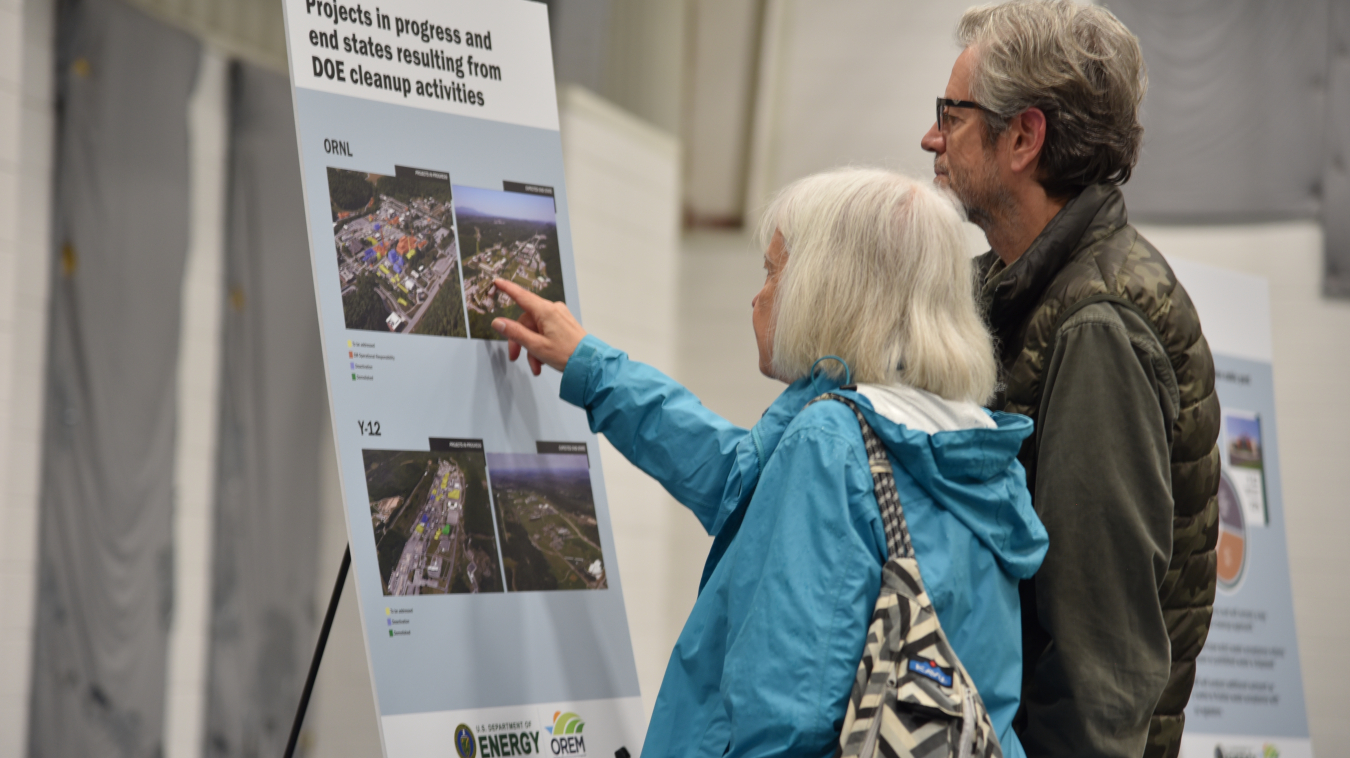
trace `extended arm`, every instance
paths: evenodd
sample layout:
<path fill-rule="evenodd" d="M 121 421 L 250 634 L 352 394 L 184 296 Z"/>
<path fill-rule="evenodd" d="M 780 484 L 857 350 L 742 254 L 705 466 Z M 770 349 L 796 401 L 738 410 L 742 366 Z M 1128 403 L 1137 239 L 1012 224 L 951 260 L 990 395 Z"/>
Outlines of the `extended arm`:
<path fill-rule="evenodd" d="M 1151 713 L 1170 675 L 1170 644 L 1158 594 L 1171 554 L 1172 520 L 1169 457 L 1170 406 L 1158 365 L 1137 332 L 1133 339 L 1109 305 L 1101 304 L 1085 309 L 1065 326 L 1049 366 L 1041 412 L 1034 504 L 1050 536 L 1049 552 L 1034 581 L 1034 601 L 1041 634 L 1027 634 L 1026 642 L 1049 639 L 1039 656 L 1026 659 L 1032 681 L 1024 694 L 1025 726 L 1020 738 L 1029 756 L 1137 758 L 1143 754 Z"/>
<path fill-rule="evenodd" d="M 691 392 L 653 367 L 629 360 L 626 354 L 589 335 L 578 346 L 564 370 L 560 394 L 562 399 L 585 409 L 592 431 L 602 434 L 632 463 L 659 481 L 676 499 L 691 509 L 711 534 L 721 503 L 728 497 L 739 502 L 741 488 L 752 489 L 758 474 L 758 463 L 749 431 L 736 426 L 704 407 Z"/>
<path fill-rule="evenodd" d="M 516 360 L 524 347 L 532 370 L 538 376 L 544 364 L 563 372 L 561 398 L 586 410 L 592 431 L 603 434 L 628 460 L 661 483 L 675 498 L 692 510 L 710 534 L 717 534 L 732 512 L 743 505 L 757 482 L 761 460 L 765 460 L 790 420 L 815 394 L 808 381 L 794 383 L 765 413 L 752 431 L 737 427 L 703 406 L 687 389 L 653 367 L 630 361 L 626 354 L 587 334 L 563 304 L 547 301 L 506 280 L 498 279 L 494 284 L 518 302 L 525 312 L 519 321 L 503 318 L 494 319 L 493 327 L 510 339 L 510 360 Z"/>
<path fill-rule="evenodd" d="M 560 397 L 585 409 L 593 432 L 602 433 L 632 463 L 659 481 L 674 497 L 693 511 L 709 533 L 715 534 L 731 511 L 743 504 L 758 482 L 760 453 L 769 453 L 793 416 L 815 393 L 804 381 L 793 385 L 780 396 L 751 431 L 737 427 L 703 406 L 696 396 L 657 369 L 628 359 L 626 354 L 589 335 L 577 347 L 564 369 Z"/>

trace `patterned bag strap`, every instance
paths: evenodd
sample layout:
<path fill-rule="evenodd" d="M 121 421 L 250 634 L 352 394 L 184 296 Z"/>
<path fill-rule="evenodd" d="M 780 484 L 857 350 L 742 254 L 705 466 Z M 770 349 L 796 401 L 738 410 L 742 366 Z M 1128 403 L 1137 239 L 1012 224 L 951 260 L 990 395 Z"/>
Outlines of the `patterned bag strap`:
<path fill-rule="evenodd" d="M 913 557 L 914 551 L 893 475 L 893 470 L 884 444 L 876 434 L 853 401 L 836 393 L 825 393 L 808 402 L 807 406 L 823 400 L 831 400 L 841 402 L 853 411 L 859 423 L 867 454 L 874 485 L 874 492 L 881 513 L 888 549 L 890 559 Z"/>

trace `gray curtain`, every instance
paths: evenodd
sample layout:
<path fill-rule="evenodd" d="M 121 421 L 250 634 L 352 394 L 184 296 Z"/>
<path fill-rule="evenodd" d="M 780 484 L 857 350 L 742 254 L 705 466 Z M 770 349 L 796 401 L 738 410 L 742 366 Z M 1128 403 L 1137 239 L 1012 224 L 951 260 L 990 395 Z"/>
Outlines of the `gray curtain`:
<path fill-rule="evenodd" d="M 1219 222 L 1318 217 L 1324 164 L 1323 139 L 1325 102 L 1327 98 L 1328 0 L 1112 0 L 1107 6 L 1139 37 L 1149 71 L 1150 88 L 1143 107 L 1144 148 L 1139 167 L 1124 190 L 1132 217 L 1150 221 Z"/>
<path fill-rule="evenodd" d="M 282 754 L 316 637 L 315 593 L 320 513 L 318 492 L 320 455 L 333 455 L 319 446 L 327 403 L 289 84 L 286 78 L 242 63 L 232 68 L 231 140 L 226 251 L 226 302 L 225 306 L 207 701 L 206 754 L 210 756 L 277 756 Z"/>
<path fill-rule="evenodd" d="M 1350 297 L 1350 0 L 1331 0 L 1331 44 L 1328 83 L 1327 126 L 1323 185 L 1324 201 L 1322 216 L 1326 241 L 1325 276 L 1325 291 L 1331 296 Z"/>
<path fill-rule="evenodd" d="M 39 577 L 33 652 L 29 754 L 40 758 L 161 755 L 172 582 L 172 486 L 181 285 L 188 241 L 188 155 L 186 109 L 199 58 L 198 43 L 113 0 L 85 0 L 64 5 L 58 28 L 59 127 L 54 198 L 54 244 L 40 494 Z"/>

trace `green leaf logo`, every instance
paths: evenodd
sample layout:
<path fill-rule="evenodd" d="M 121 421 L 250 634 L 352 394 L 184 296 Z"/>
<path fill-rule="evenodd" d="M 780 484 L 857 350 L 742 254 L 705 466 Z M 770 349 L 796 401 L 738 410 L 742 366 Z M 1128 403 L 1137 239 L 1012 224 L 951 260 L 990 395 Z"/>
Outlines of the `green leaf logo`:
<path fill-rule="evenodd" d="M 554 720 L 552 726 L 545 727 L 552 735 L 556 736 L 560 735 L 581 734 L 584 728 L 585 723 L 578 714 L 571 712 L 563 712 L 559 711 L 554 713 Z"/>

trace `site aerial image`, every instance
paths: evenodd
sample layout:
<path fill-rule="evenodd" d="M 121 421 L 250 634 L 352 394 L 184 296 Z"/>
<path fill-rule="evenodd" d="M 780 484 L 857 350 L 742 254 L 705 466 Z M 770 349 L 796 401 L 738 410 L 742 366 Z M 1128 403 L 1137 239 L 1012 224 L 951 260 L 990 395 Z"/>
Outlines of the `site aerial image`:
<path fill-rule="evenodd" d="M 502 537 L 501 545 L 508 591 L 583 589 L 602 589 L 607 587 L 587 459 L 585 455 L 555 454 L 488 454 L 487 459 Z"/>
<path fill-rule="evenodd" d="M 424 175 L 438 173 L 399 167 L 397 176 L 390 176 L 328 168 L 329 192 L 346 328 L 459 337 L 467 337 L 448 173 L 439 180 Z"/>
<path fill-rule="evenodd" d="M 363 454 L 372 521 L 384 595 L 419 595 L 502 591 L 502 580 L 487 488 L 483 453 L 479 451 L 423 452 L 364 450 Z"/>
<path fill-rule="evenodd" d="M 498 316 L 518 317 L 522 310 L 492 284 L 497 277 L 509 280 L 549 300 L 564 301 L 554 199 L 548 196 L 461 186 L 454 186 L 454 204 L 463 247 L 464 294 L 468 307 L 470 337 L 482 339 L 505 339 L 491 328 L 491 321 Z"/>

